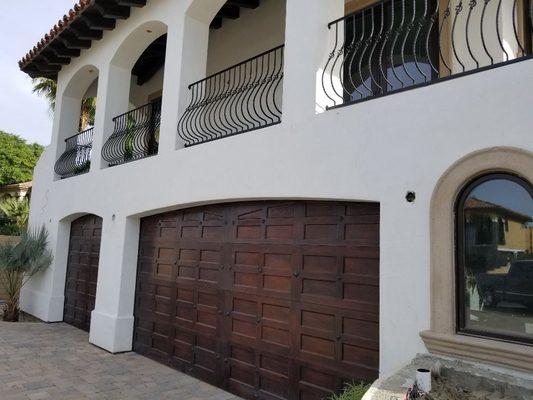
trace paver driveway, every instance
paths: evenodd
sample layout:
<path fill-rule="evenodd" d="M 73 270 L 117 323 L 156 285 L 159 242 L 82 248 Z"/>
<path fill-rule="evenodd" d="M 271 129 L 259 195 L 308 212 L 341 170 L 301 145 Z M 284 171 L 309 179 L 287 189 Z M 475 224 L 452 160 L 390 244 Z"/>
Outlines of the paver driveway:
<path fill-rule="evenodd" d="M 126 399 L 131 400 L 146 399 L 201 400 L 239 400 L 235 396 L 134 353 L 113 355 L 88 343 L 88 335 L 84 332 L 63 323 L 52 324 L 36 323 L 27 323 L 13 324 L 0 322 L 0 400 L 32 400 L 51 399 L 55 400 L 102 399 Z"/>

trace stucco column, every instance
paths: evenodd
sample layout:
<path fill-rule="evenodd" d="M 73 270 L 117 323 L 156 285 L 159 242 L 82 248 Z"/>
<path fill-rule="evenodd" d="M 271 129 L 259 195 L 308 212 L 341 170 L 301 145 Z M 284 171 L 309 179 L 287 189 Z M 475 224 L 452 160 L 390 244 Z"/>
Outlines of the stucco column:
<path fill-rule="evenodd" d="M 176 18 L 173 23 L 168 25 L 167 45 L 164 71 L 163 94 L 163 98 L 161 114 L 161 126 L 158 152 L 162 155 L 172 153 L 176 148 L 177 129 L 179 109 L 178 109 L 180 94 L 180 84 L 179 80 L 183 37 L 183 24 L 181 18 Z"/>
<path fill-rule="evenodd" d="M 306 121 L 315 116 L 316 80 L 317 73 L 325 64 L 326 56 L 332 49 L 328 48 L 329 40 L 328 23 L 344 15 L 344 0 L 287 0 L 286 9 L 286 30 L 283 105 L 283 123 L 292 124 L 298 121 Z M 288 88 L 287 82 L 291 82 Z"/>
<path fill-rule="evenodd" d="M 131 82 L 131 71 L 112 64 L 103 67 L 100 72 L 98 84 L 98 99 L 96 109 L 92 154 L 91 172 L 95 172 L 102 168 L 107 167 L 107 162 L 103 160 L 101 154 L 103 145 L 107 139 L 113 132 L 114 127 L 113 118 L 123 113 L 128 110 L 128 102 L 129 90 Z"/>
<path fill-rule="evenodd" d="M 133 325 L 134 321 L 133 316 L 139 230 L 139 220 L 117 216 L 105 216 L 103 224 L 95 308 L 91 315 L 90 342 L 104 349 L 114 353 L 132 350 Z"/>
<path fill-rule="evenodd" d="M 178 71 L 177 81 L 179 90 L 175 90 L 177 95 L 176 99 L 178 106 L 178 117 L 176 121 L 182 116 L 191 99 L 191 94 L 188 86 L 193 83 L 206 77 L 206 70 L 209 39 L 209 21 L 213 18 L 207 20 L 203 19 L 191 12 L 192 15 L 185 15 L 182 28 L 182 40 Z M 176 145 L 171 148 L 184 148 L 184 141 L 178 135 Z M 211 9 L 212 5 L 205 9 Z M 177 124 L 174 132 L 177 132 Z"/>

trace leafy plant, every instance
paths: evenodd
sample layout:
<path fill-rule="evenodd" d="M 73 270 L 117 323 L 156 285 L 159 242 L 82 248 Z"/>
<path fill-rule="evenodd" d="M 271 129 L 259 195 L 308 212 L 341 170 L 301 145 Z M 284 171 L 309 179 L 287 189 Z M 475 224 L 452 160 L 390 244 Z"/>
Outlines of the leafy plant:
<path fill-rule="evenodd" d="M 92 161 L 88 160 L 79 165 L 76 165 L 74 169 L 74 173 L 76 174 L 80 174 L 88 172 L 90 170 L 91 162 Z"/>
<path fill-rule="evenodd" d="M 340 394 L 331 396 L 329 400 L 361 400 L 370 387 L 371 385 L 363 382 L 357 383 L 353 382 L 346 385 L 343 390 Z"/>
<path fill-rule="evenodd" d="M 11 243 L 0 245 L 0 280 L 7 295 L 7 306 L 4 312 L 3 320 L 14 322 L 18 321 L 19 315 L 19 296 L 21 288 L 37 273 L 49 267 L 53 259 L 52 253 L 48 250 L 48 234 L 44 226 L 37 230 L 27 230 L 22 233 L 20 242 L 16 244 Z"/>
<path fill-rule="evenodd" d="M 33 93 L 43 97 L 48 101 L 50 112 L 54 112 L 56 102 L 57 84 L 54 80 L 46 78 L 35 78 L 33 81 Z M 79 124 L 79 130 L 82 131 L 94 125 L 96 106 L 96 98 L 91 97 L 89 98 L 84 98 L 81 103 L 81 112 Z"/>
<path fill-rule="evenodd" d="M 135 142 L 134 144 L 135 138 L 135 129 L 136 121 L 133 116 L 129 115 L 126 122 L 126 129 L 124 147 L 124 160 L 130 160 L 133 158 L 134 150 Z"/>
<path fill-rule="evenodd" d="M 14 198 L 8 198 L 0 202 L 0 212 L 2 212 L 5 217 L 5 220 L 7 220 L 7 225 L 14 227 L 18 231 L 14 234 L 18 234 L 24 230 L 27 224 L 29 216 L 30 207 L 27 198 L 20 199 Z"/>

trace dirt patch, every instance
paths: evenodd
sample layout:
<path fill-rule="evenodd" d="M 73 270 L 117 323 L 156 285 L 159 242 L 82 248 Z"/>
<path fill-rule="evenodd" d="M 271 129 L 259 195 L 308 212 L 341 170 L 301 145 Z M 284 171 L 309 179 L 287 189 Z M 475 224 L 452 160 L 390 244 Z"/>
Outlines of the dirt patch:
<path fill-rule="evenodd" d="M 514 399 L 503 393 L 488 389 L 478 388 L 474 389 L 464 386 L 460 386 L 449 379 L 445 377 L 438 377 L 432 379 L 432 389 L 431 393 L 422 397 L 423 400 L 499 400 L 503 399 L 510 400 Z"/>

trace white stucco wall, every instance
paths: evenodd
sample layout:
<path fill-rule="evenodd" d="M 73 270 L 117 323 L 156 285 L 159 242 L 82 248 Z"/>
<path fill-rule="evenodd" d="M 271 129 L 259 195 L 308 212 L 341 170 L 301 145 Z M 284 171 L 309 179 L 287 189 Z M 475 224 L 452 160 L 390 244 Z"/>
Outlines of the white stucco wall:
<path fill-rule="evenodd" d="M 241 8 L 240 16 L 237 20 L 223 19 L 222 29 L 210 30 L 206 75 L 208 76 L 275 47 L 284 44 L 285 38 L 285 12 L 286 0 L 262 0 L 260 7 L 253 9 Z"/>
<path fill-rule="evenodd" d="M 22 292 L 22 309 L 48 321 L 62 321 L 63 300 L 70 220 L 84 213 L 98 214 L 104 220 L 96 305 L 92 318 L 90 341 L 111 351 L 130 351 L 133 325 L 133 307 L 139 222 L 140 217 L 173 209 L 214 202 L 255 199 L 325 199 L 380 202 L 381 206 L 380 242 L 380 369 L 383 376 L 402 366 L 417 353 L 426 351 L 418 333 L 430 325 L 429 212 L 431 194 L 440 176 L 457 160 L 473 151 L 496 146 L 520 147 L 533 151 L 533 115 L 530 110 L 533 99 L 533 60 L 526 61 L 315 115 L 316 74 L 328 50 L 327 23 L 343 13 L 344 0 L 287 0 L 286 50 L 282 124 L 189 148 L 176 148 L 176 125 L 187 91 L 186 86 L 199 74 L 197 66 L 206 65 L 207 23 L 185 15 L 186 6 L 193 0 L 178 2 L 161 0 L 133 10 L 129 20 L 118 22 L 117 27 L 62 70 L 59 77 L 58 104 L 51 145 L 45 151 L 35 171 L 30 220 L 32 226 L 43 224 L 48 228 L 55 259 L 52 268 L 31 280 Z M 68 118 L 61 109 L 62 93 L 69 80 L 86 64 L 96 65 L 100 71 L 93 158 L 97 159 L 110 124 L 109 119 L 118 112 L 115 93 L 129 84 L 109 62 L 121 44 L 135 28 L 149 21 L 162 21 L 168 26 L 169 36 L 165 74 L 159 155 L 111 168 L 93 161 L 90 173 L 63 180 L 54 180 L 53 165 L 62 148 L 58 148 L 62 118 Z M 412 205 L 403 198 L 408 190 L 416 191 L 417 199 Z M 209 9 L 211 0 L 195 0 Z M 186 34 L 189 28 L 201 34 Z"/>
<path fill-rule="evenodd" d="M 139 107 L 146 104 L 150 101 L 150 97 L 156 93 L 162 90 L 163 86 L 164 74 L 164 68 L 159 69 L 151 79 L 142 85 L 138 85 L 136 76 L 132 75 L 131 79 L 130 94 L 130 107 L 133 108 Z"/>

